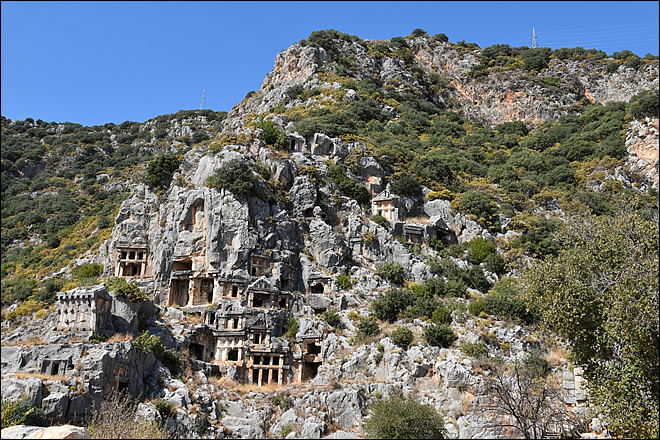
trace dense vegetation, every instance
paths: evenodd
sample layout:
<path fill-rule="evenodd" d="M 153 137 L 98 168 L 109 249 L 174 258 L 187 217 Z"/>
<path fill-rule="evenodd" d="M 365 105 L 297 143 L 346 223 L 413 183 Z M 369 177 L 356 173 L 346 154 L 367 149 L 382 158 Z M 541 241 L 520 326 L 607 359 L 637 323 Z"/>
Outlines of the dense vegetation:
<path fill-rule="evenodd" d="M 86 268 L 67 282 L 57 276 L 42 282 L 38 280 L 70 264 L 87 250 L 94 250 L 109 237 L 120 204 L 128 194 L 130 182 L 143 182 L 158 190 L 167 188 L 182 156 L 171 152 L 173 148 L 180 154 L 201 142 L 206 142 L 218 129 L 227 112 L 199 110 L 159 116 L 143 124 L 127 121 L 122 123 L 88 127 L 73 123 L 57 123 L 30 119 L 18 122 L 1 117 L 1 168 L 2 226 L 1 244 L 2 256 L 2 306 L 31 299 L 36 308 L 53 303 L 57 292 L 98 276 L 98 268 Z M 192 128 L 189 135 L 177 137 L 172 125 L 185 123 Z"/>

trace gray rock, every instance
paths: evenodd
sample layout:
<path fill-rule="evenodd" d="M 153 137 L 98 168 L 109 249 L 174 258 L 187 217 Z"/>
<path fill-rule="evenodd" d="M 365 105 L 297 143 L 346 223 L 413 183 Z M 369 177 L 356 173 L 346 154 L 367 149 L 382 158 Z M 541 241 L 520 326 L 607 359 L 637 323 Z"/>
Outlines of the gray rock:
<path fill-rule="evenodd" d="M 249 438 L 258 439 L 265 438 L 264 430 L 259 426 L 257 422 L 248 418 L 240 418 L 232 416 L 224 416 L 222 420 L 223 425 L 231 430 L 233 438 Z"/>
<path fill-rule="evenodd" d="M 17 400 L 25 397 L 36 406 L 40 407 L 42 403 L 42 390 L 43 384 L 41 380 L 35 377 L 29 377 L 24 379 L 10 378 L 3 378 L 1 382 L 2 392 L 2 399 Z"/>
<path fill-rule="evenodd" d="M 300 437 L 307 439 L 319 439 L 325 430 L 325 423 L 315 417 L 308 417 L 305 421 L 302 427 Z"/>
<path fill-rule="evenodd" d="M 332 299 L 323 294 L 306 294 L 304 297 L 305 303 L 311 307 L 316 311 L 324 311 L 328 309 L 332 304 Z"/>
<path fill-rule="evenodd" d="M 60 423 L 64 421 L 64 417 L 66 414 L 69 402 L 68 393 L 55 392 L 50 394 L 42 400 L 42 407 L 47 417 L 56 423 Z"/>

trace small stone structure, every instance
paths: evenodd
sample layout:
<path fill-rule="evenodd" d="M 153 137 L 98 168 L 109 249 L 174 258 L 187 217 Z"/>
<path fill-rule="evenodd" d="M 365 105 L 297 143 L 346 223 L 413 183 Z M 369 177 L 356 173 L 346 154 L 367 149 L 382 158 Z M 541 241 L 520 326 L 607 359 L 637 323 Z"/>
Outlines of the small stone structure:
<path fill-rule="evenodd" d="M 81 288 L 71 290 L 57 294 L 57 308 L 59 315 L 57 326 L 57 330 L 76 332 L 103 333 L 109 335 L 113 333 L 113 328 L 111 315 L 112 303 L 112 297 L 109 295 L 105 286 L 101 285 L 86 289 Z"/>
<path fill-rule="evenodd" d="M 371 209 L 372 215 L 379 215 L 383 217 L 388 221 L 393 221 L 400 220 L 399 205 L 399 198 L 386 189 L 371 200 Z"/>
<path fill-rule="evenodd" d="M 135 277 L 140 278 L 149 277 L 153 274 L 150 260 L 148 246 L 138 244 L 130 246 L 117 246 L 115 253 L 115 265 L 114 276 L 119 277 Z"/>

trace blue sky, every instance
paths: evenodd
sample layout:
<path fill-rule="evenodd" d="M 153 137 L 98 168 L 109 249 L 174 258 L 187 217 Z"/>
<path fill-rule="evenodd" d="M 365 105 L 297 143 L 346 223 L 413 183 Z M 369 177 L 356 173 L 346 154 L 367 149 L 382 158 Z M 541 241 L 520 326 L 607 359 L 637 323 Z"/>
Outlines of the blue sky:
<path fill-rule="evenodd" d="M 422 28 L 432 35 L 442 32 L 453 42 L 464 40 L 484 47 L 500 43 L 531 46 L 531 30 L 535 29 L 539 46 L 598 48 L 608 53 L 628 49 L 644 57 L 648 52 L 658 56 L 658 1 L 611 2 L 212 2 L 1 2 L 1 114 L 11 119 L 28 118 L 95 125 L 128 120 L 142 122 L 159 115 L 199 107 L 202 90 L 206 91 L 206 108 L 227 112 L 250 91 L 259 89 L 264 77 L 272 68 L 277 53 L 309 35 L 312 31 L 332 28 L 367 39 L 388 40 L 393 37 L 408 35 L 416 28 Z"/>

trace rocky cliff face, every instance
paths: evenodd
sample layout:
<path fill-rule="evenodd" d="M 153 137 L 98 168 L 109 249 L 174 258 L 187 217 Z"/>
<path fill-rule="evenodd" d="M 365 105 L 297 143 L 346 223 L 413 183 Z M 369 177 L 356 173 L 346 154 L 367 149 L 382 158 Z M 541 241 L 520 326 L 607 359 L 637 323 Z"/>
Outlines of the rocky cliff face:
<path fill-rule="evenodd" d="M 585 97 L 592 103 L 605 104 L 612 101 L 627 101 L 641 91 L 658 87 L 658 64 L 652 64 L 638 70 L 621 65 L 613 74 L 605 72 L 603 65 L 594 60 L 551 60 L 547 69 L 538 73 L 513 70 L 489 73 L 486 77 L 474 79 L 467 75 L 478 62 L 479 51 L 460 50 L 451 44 L 438 42 L 429 37 L 407 38 L 408 45 L 414 55 L 413 66 L 435 74 L 439 87 L 431 94 L 424 80 L 416 76 L 401 58 L 386 56 L 377 56 L 358 43 L 344 41 L 327 50 L 322 47 L 302 46 L 299 42 L 277 55 L 273 71 L 266 76 L 260 90 L 234 107 L 228 117 L 225 130 L 236 130 L 245 122 L 247 114 L 262 114 L 283 103 L 286 89 L 295 85 L 302 85 L 305 89 L 322 88 L 339 88 L 339 83 L 324 81 L 320 72 L 338 72 L 333 61 L 342 56 L 352 61 L 351 76 L 354 80 L 373 79 L 383 88 L 414 93 L 453 111 L 462 111 L 465 116 L 492 125 L 514 121 L 524 121 L 532 123 L 558 120 L 562 115 L 576 112 L 578 103 Z M 546 81 L 549 77 L 553 80 L 549 86 Z M 287 107 L 298 104 L 290 103 Z"/>
<path fill-rule="evenodd" d="M 629 155 L 627 163 L 631 170 L 639 174 L 644 177 L 644 183 L 658 190 L 658 179 L 659 171 L 658 167 L 659 145 L 659 120 L 656 118 L 646 118 L 643 120 L 632 120 L 626 134 L 626 145 Z"/>

